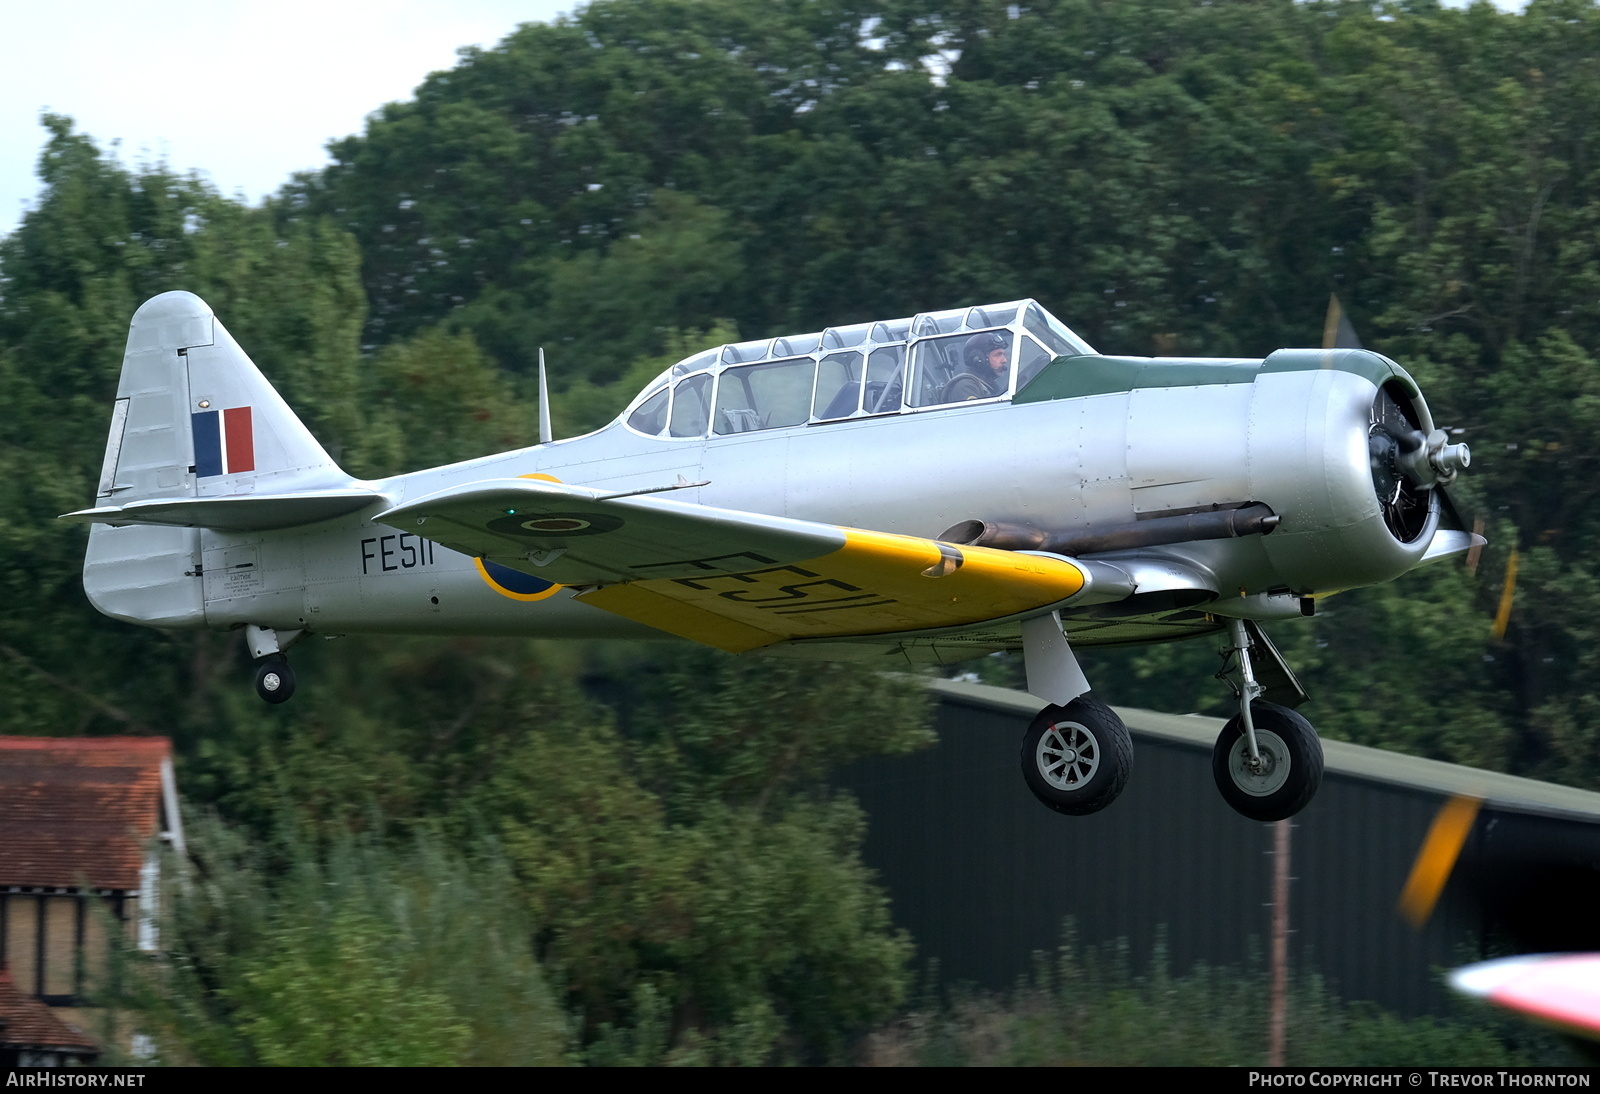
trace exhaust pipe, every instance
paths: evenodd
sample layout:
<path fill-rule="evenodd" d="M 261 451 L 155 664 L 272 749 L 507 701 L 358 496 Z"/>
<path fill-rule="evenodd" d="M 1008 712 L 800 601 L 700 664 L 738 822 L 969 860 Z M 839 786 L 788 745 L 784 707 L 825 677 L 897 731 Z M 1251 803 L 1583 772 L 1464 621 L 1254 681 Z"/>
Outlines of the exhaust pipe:
<path fill-rule="evenodd" d="M 1199 512 L 1089 528 L 1072 532 L 1050 532 L 1030 526 L 968 519 L 953 526 L 936 538 L 955 545 L 990 547 L 1005 550 L 1035 550 L 1075 557 L 1085 555 L 1202 540 L 1223 539 L 1271 532 L 1282 519 L 1263 503 L 1252 503 L 1239 508 Z"/>

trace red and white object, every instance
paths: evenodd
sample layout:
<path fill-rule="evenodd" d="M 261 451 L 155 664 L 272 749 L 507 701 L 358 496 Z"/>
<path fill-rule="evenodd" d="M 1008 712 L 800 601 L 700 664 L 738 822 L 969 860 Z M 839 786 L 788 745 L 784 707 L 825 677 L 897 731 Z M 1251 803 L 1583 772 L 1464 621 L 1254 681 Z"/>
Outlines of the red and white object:
<path fill-rule="evenodd" d="M 1525 1016 L 1589 1038 L 1600 1039 L 1600 953 L 1525 955 L 1486 962 L 1458 969 L 1450 975 L 1450 983 L 1456 990 L 1485 1000 Z"/>

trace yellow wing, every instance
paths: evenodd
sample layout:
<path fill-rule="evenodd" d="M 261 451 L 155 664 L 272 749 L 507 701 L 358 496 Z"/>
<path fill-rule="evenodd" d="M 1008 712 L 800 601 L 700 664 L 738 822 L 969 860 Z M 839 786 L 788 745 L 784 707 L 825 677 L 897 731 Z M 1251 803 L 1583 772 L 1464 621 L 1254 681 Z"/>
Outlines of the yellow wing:
<path fill-rule="evenodd" d="M 751 570 L 617 584 L 579 595 L 583 601 L 676 635 L 735 652 L 798 638 L 849 637 L 964 626 L 1051 608 L 1079 594 L 1086 587 L 1085 571 L 1064 559 L 969 547 L 960 548 L 924 539 L 842 528 L 846 543 L 827 555 Z"/>
<path fill-rule="evenodd" d="M 610 497 L 599 491 L 534 480 L 504 479 L 447 490 L 387 511 L 374 520 L 434 539 L 447 546 L 561 584 L 582 586 L 581 601 L 656 628 L 729 651 L 743 651 L 793 639 L 854 637 L 957 627 L 1047 612 L 1088 594 L 1092 581 L 1090 567 L 1061 557 L 948 545 L 937 541 L 721 509 L 651 496 Z"/>

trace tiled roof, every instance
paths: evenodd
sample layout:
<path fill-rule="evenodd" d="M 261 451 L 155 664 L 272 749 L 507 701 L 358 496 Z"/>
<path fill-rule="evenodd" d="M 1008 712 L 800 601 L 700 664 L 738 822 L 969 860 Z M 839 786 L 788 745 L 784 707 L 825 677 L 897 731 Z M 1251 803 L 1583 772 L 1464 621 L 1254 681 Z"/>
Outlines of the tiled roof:
<path fill-rule="evenodd" d="M 98 1045 L 93 1039 L 69 1026 L 55 1015 L 50 1007 L 18 990 L 4 969 L 0 969 L 0 1046 L 12 1048 L 75 1050 L 81 1055 L 98 1054 Z"/>
<path fill-rule="evenodd" d="M 0 736 L 0 886 L 76 887 L 83 878 L 94 888 L 137 890 L 144 844 L 157 834 L 161 805 L 161 763 L 172 751 L 169 739 L 156 737 L 38 738 Z"/>

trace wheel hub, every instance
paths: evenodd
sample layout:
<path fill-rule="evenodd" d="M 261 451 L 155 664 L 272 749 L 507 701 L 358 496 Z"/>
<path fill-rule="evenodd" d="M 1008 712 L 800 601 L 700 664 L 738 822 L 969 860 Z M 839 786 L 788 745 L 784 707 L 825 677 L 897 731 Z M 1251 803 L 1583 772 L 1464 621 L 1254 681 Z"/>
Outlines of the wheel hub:
<path fill-rule="evenodd" d="M 1247 740 L 1241 735 L 1231 748 L 1228 769 L 1234 785 L 1241 791 L 1254 797 L 1267 797 L 1285 786 L 1290 774 L 1289 753 L 1284 740 L 1273 731 L 1256 727 L 1259 759 L 1251 759 Z"/>
<path fill-rule="evenodd" d="M 1081 724 L 1067 722 L 1051 726 L 1040 738 L 1035 757 L 1039 772 L 1049 784 L 1059 790 L 1068 791 L 1081 789 L 1093 776 L 1100 766 L 1098 745 L 1091 733 Z"/>
<path fill-rule="evenodd" d="M 275 672 L 268 672 L 262 678 L 262 686 L 266 691 L 275 692 L 281 687 L 281 677 Z"/>

